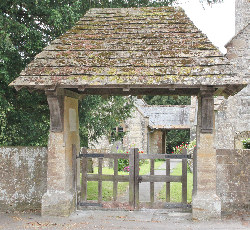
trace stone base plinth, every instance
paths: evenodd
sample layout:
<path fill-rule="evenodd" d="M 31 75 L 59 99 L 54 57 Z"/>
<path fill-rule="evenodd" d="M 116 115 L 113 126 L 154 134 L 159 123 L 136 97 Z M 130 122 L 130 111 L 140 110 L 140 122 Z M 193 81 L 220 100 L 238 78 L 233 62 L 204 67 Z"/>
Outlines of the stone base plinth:
<path fill-rule="evenodd" d="M 44 194 L 42 198 L 42 208 L 41 212 L 42 216 L 68 216 L 73 212 L 76 210 L 76 197 L 74 193 L 72 192 L 59 191 L 55 191 L 51 192 L 52 191 L 46 191 L 48 192 Z"/>
<path fill-rule="evenodd" d="M 215 219 L 220 220 L 221 218 L 221 201 L 219 197 L 215 194 L 207 193 L 199 193 L 199 192 L 193 197 L 192 206 L 192 214 L 193 220 L 208 220 Z"/>

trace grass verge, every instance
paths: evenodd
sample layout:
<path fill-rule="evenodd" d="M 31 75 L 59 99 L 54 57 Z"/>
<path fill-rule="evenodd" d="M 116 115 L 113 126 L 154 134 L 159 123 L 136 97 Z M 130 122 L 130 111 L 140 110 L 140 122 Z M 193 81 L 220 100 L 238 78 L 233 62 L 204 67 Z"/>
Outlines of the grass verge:
<path fill-rule="evenodd" d="M 170 185 L 170 202 L 176 203 L 180 203 L 182 200 L 182 187 L 180 182 L 171 182 Z M 191 203 L 192 199 L 193 179 L 193 174 L 190 172 L 188 172 L 187 175 L 187 202 L 190 203 Z M 174 171 L 170 174 L 173 175 L 178 176 L 182 175 L 182 163 L 180 163 L 172 170 Z M 163 200 L 161 201 L 166 200 L 166 183 L 161 190 L 158 195 L 158 199 Z"/>

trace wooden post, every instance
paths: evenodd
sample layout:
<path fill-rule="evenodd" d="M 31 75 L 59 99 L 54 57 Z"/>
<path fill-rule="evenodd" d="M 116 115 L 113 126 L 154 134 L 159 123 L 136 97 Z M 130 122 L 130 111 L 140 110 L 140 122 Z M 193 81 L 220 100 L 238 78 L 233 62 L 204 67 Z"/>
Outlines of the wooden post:
<path fill-rule="evenodd" d="M 129 205 L 133 208 L 135 208 L 135 198 L 134 196 L 135 192 L 134 187 L 135 183 L 134 166 L 135 168 L 134 153 L 134 149 L 131 148 L 130 150 L 129 159 Z"/>
<path fill-rule="evenodd" d="M 153 206 L 154 200 L 154 182 L 150 182 L 150 200 L 151 206 Z M 150 175 L 154 175 L 154 159 L 150 159 Z"/>
<path fill-rule="evenodd" d="M 196 194 L 197 190 L 197 147 L 195 147 L 193 153 L 193 187 L 192 196 L 194 196 Z"/>
<path fill-rule="evenodd" d="M 114 174 L 113 189 L 113 200 L 116 201 L 117 199 L 117 190 L 118 184 L 117 180 L 118 170 L 118 159 L 116 158 L 114 158 Z"/>
<path fill-rule="evenodd" d="M 84 156 L 81 160 L 82 165 L 81 168 L 82 175 L 81 180 L 81 193 L 80 202 L 86 202 L 87 200 L 87 158 L 85 157 Z M 87 148 L 83 147 L 85 148 L 82 148 L 82 154 L 87 154 Z"/>
<path fill-rule="evenodd" d="M 166 201 L 169 202 L 170 202 L 170 182 L 166 182 Z M 166 176 L 169 177 L 170 175 L 170 159 L 166 159 Z"/>
<path fill-rule="evenodd" d="M 201 91 L 201 133 L 213 133 L 214 119 L 214 104 L 213 91 L 211 90 L 203 90 L 205 91 Z"/>
<path fill-rule="evenodd" d="M 183 158 L 182 161 L 182 203 L 187 203 L 187 158 Z M 187 155 L 187 149 L 184 148 L 182 151 L 182 155 L 183 154 Z"/>
<path fill-rule="evenodd" d="M 135 148 L 134 151 L 134 172 L 135 180 L 134 178 L 135 184 L 135 209 L 139 209 L 139 152 L 138 148 Z"/>
<path fill-rule="evenodd" d="M 102 201 L 102 179 L 101 181 L 102 173 L 102 168 L 103 158 L 98 158 L 98 174 L 99 178 L 98 183 L 98 202 L 101 203 Z"/>

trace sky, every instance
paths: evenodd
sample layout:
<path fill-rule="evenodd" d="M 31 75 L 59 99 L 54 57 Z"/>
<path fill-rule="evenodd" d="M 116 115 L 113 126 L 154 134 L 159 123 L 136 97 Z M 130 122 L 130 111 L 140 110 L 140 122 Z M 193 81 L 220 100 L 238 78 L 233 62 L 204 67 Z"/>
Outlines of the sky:
<path fill-rule="evenodd" d="M 211 42 L 216 46 L 224 53 L 226 53 L 226 49 L 223 46 L 234 36 L 235 32 L 235 0 L 225 0 L 221 3 L 213 4 L 211 7 L 206 4 L 201 4 L 199 0 L 178 0 L 180 6 L 184 9 L 186 13 L 189 17 L 200 30 L 207 35 Z"/>

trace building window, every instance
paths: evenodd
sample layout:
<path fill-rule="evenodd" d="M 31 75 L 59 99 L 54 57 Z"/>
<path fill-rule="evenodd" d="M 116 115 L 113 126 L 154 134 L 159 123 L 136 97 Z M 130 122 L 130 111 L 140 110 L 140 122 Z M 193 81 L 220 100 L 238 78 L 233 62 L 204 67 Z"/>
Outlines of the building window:
<path fill-rule="evenodd" d="M 125 134 L 124 130 L 122 126 L 119 126 L 115 128 L 114 127 L 111 133 L 110 138 L 111 143 L 112 143 L 119 140 L 123 143 L 123 138 Z"/>

